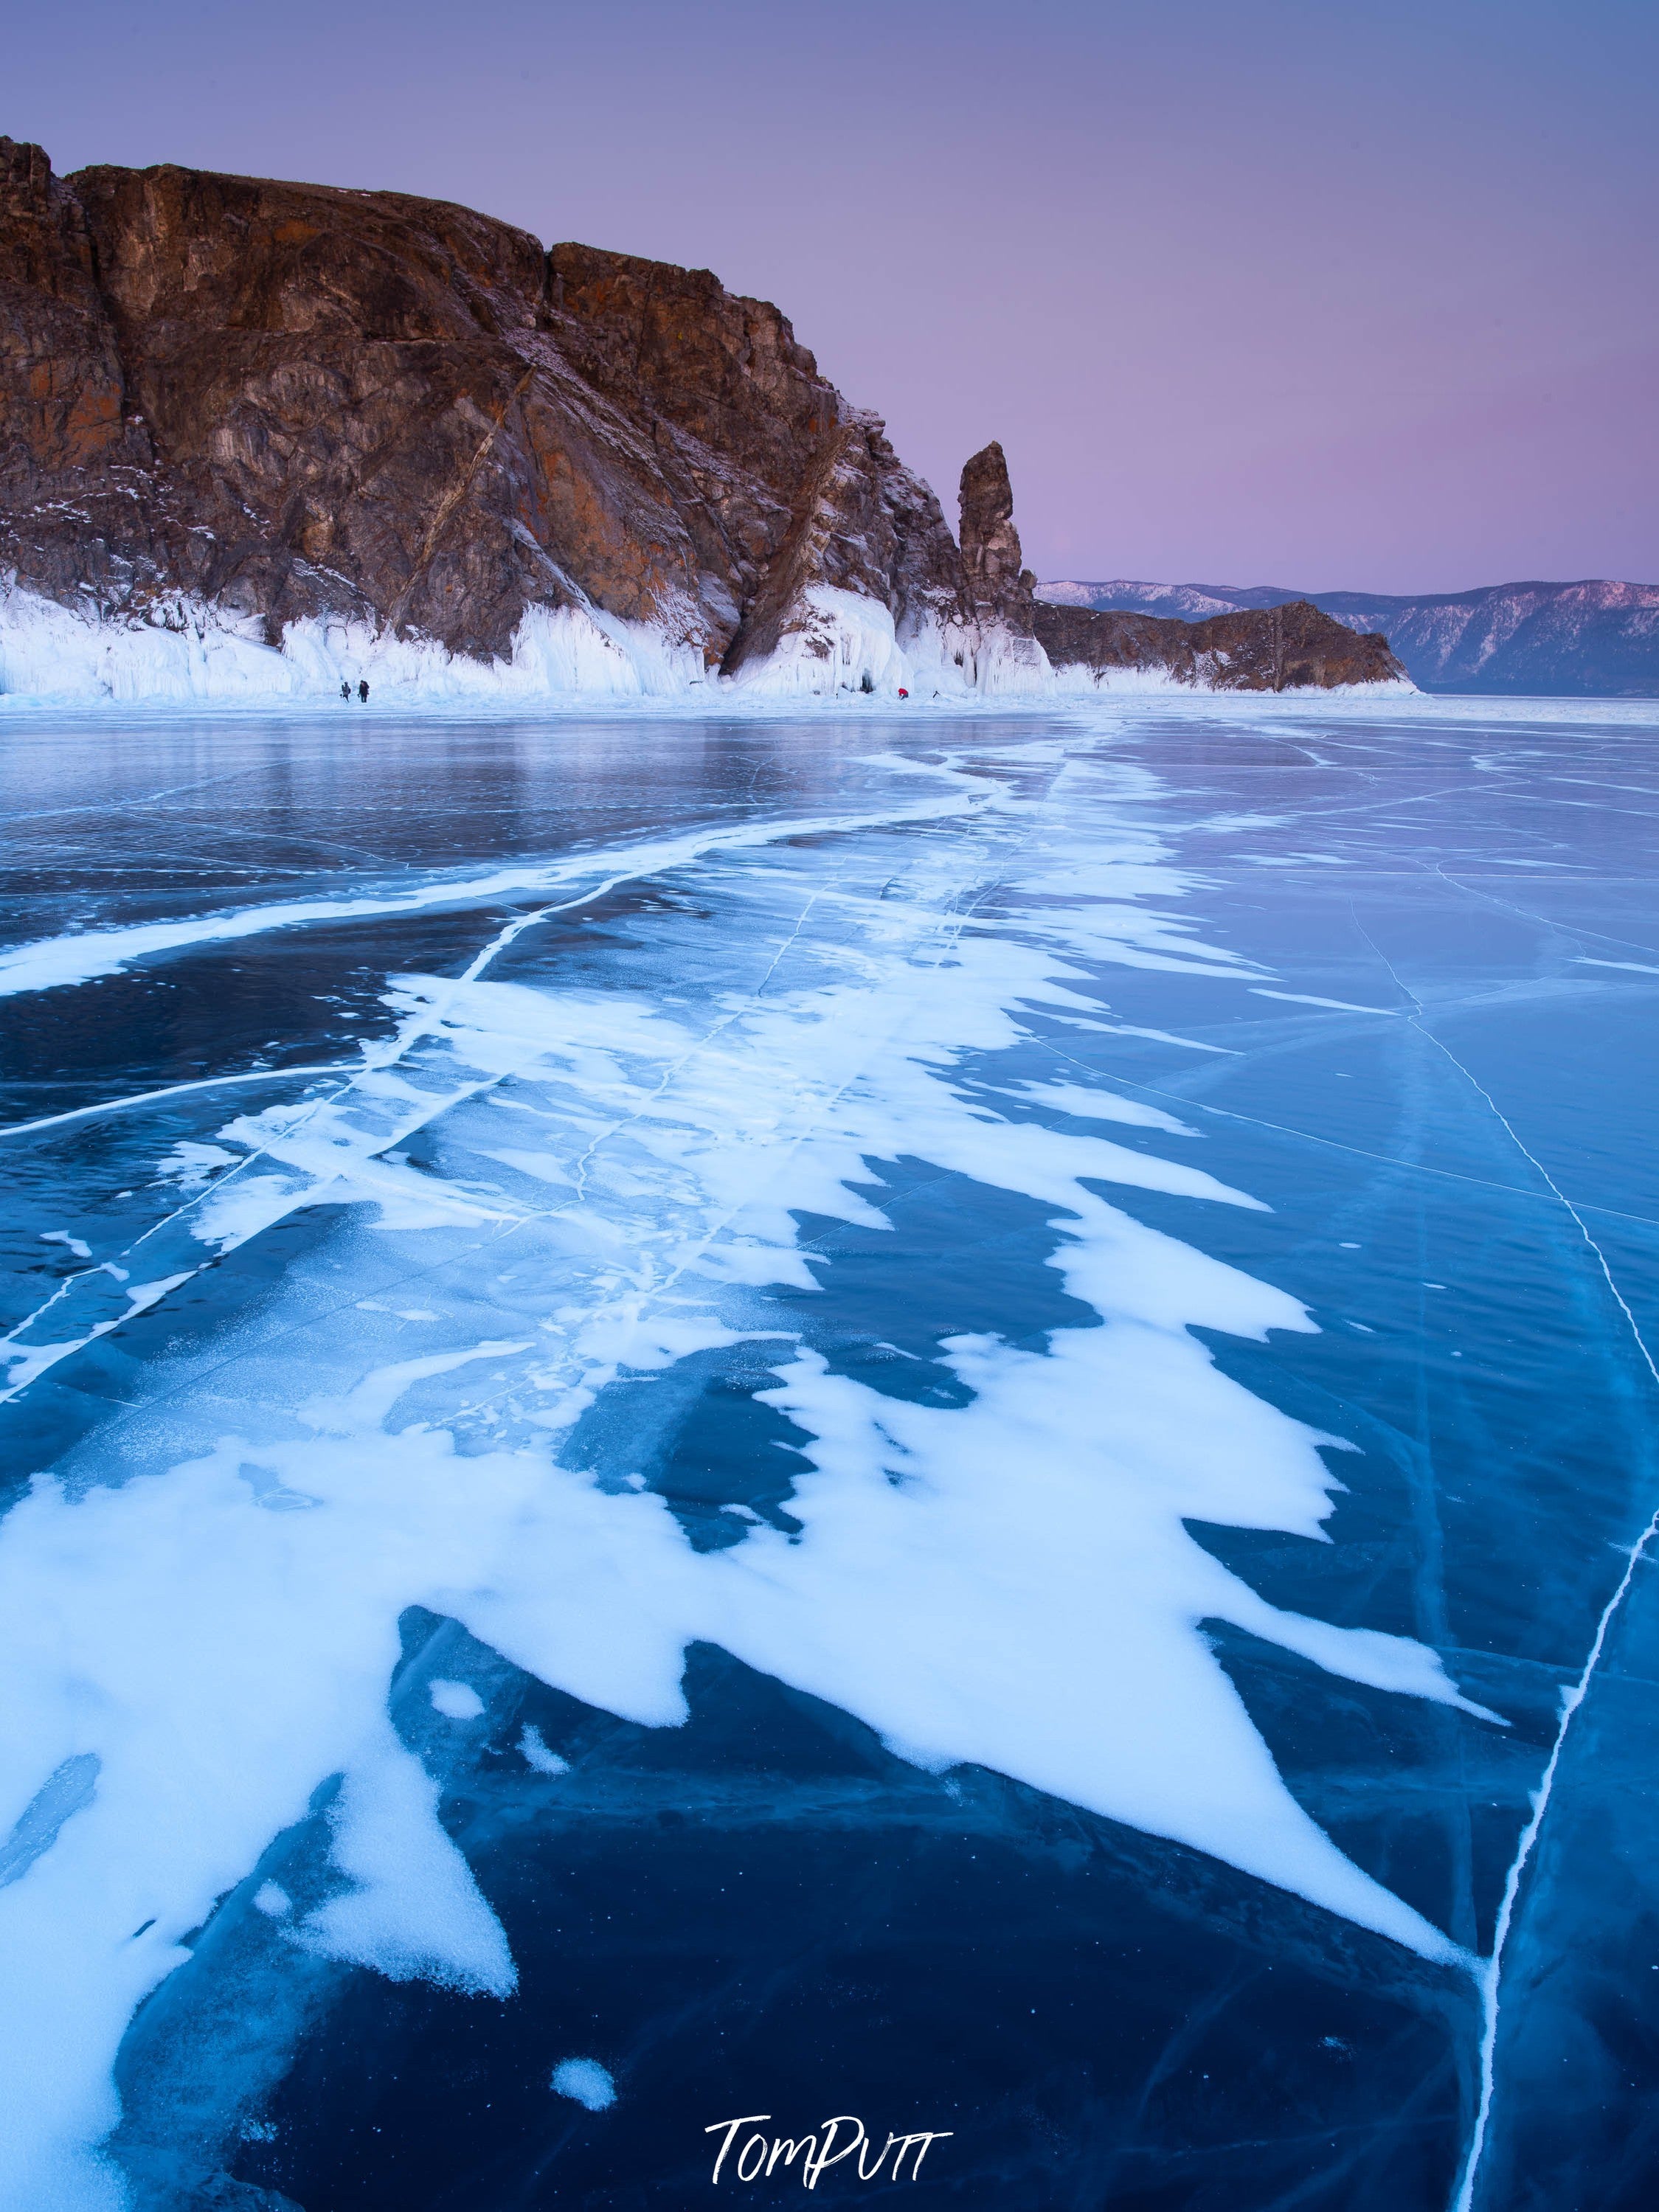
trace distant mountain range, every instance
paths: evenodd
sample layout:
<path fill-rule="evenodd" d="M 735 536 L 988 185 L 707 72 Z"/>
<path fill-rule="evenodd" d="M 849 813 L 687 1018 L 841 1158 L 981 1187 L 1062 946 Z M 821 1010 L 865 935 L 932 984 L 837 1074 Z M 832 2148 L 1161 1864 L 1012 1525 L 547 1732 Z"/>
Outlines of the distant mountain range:
<path fill-rule="evenodd" d="M 1425 690 L 1448 693 L 1565 696 L 1659 696 L 1659 586 L 1597 580 L 1571 582 L 1521 581 L 1451 594 L 1396 597 L 1352 592 L 1306 592 L 1272 586 L 1153 583 L 1119 579 L 1098 582 L 1059 580 L 1038 584 L 1036 597 L 1054 605 L 1144 613 L 1196 622 L 1237 611 L 1265 609 L 1304 599 L 1358 632 L 1382 632 L 1414 682 Z"/>

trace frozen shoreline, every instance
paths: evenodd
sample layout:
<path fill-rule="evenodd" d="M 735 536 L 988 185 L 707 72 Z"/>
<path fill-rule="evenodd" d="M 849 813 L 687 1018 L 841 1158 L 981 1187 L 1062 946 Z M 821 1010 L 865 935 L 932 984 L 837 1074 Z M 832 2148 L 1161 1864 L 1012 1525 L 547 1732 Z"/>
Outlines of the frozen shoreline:
<path fill-rule="evenodd" d="M 577 693 L 458 699 L 391 685 L 374 690 L 367 705 L 325 697 L 129 699 L 0 694 L 0 727 L 14 739 L 70 725 L 123 728 L 200 725 L 309 728 L 338 719 L 342 726 L 391 735 L 396 725 L 494 727 L 507 725 L 683 723 L 690 727 L 719 724 L 835 723 L 865 715 L 885 733 L 902 717 L 925 724 L 975 720 L 1004 729 L 1041 722 L 1100 730 L 1147 713 L 1257 721 L 1271 716 L 1298 726 L 1317 720 L 1360 720 L 1397 714 L 1454 728 L 1529 723 L 1622 725 L 1633 730 L 1659 727 L 1659 700 L 1626 697 L 1485 696 L 1405 692 L 1382 698 L 1359 688 L 1274 694 L 1196 691 L 1184 685 L 1161 691 L 1052 692 L 1037 696 L 896 697 L 844 693 L 779 697 L 720 684 L 677 696 L 624 698 Z"/>
<path fill-rule="evenodd" d="M 1122 669 L 1101 678 L 1080 663 L 1054 668 L 1035 641 L 998 629 L 978 635 L 929 624 L 902 638 L 881 602 L 823 586 L 810 590 L 807 627 L 787 633 L 768 659 L 725 678 L 705 669 L 701 651 L 652 624 L 621 621 L 592 606 L 530 609 L 514 636 L 510 658 L 485 661 L 452 653 L 433 640 L 392 637 L 360 623 L 301 621 L 286 628 L 280 647 L 264 642 L 258 620 L 184 598 L 167 607 L 166 622 L 126 622 L 86 615 L 15 586 L 0 591 L 0 711 L 9 715 L 33 709 L 285 709 L 352 705 L 359 682 L 368 681 L 371 703 L 410 712 L 673 710 L 699 718 L 740 712 L 769 716 L 816 704 L 843 714 L 855 700 L 973 713 L 1147 698 L 1402 698 L 1418 696 L 1407 681 L 1267 695 L 1194 684 L 1161 671 Z"/>

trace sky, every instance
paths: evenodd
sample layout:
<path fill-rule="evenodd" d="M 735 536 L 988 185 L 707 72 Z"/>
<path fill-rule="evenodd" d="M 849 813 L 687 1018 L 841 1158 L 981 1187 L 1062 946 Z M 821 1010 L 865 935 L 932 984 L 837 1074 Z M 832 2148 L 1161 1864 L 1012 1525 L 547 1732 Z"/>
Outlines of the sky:
<path fill-rule="evenodd" d="M 0 0 L 0 131 L 45 144 L 60 173 L 94 161 L 182 164 L 450 198 L 559 239 L 713 268 L 732 289 L 775 300 L 848 398 L 883 414 L 899 453 L 954 506 L 962 461 L 993 436 L 1007 451 L 1027 558 L 1038 574 L 1434 592 L 1521 578 L 1659 580 L 1659 10 L 1654 0 L 80 0 L 73 10 Z"/>

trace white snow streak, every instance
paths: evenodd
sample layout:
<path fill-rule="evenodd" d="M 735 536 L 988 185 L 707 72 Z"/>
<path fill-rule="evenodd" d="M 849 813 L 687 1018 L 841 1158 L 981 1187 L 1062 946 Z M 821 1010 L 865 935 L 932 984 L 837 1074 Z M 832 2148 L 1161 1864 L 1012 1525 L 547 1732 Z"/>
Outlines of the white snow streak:
<path fill-rule="evenodd" d="M 757 848 L 780 842 L 949 818 L 990 803 L 988 793 L 963 793 L 950 799 L 874 815 L 772 819 L 567 857 L 546 865 L 504 868 L 475 878 L 437 878 L 415 890 L 356 899 L 321 899 L 259 905 L 222 915 L 73 933 L 22 945 L 0 955 L 0 996 L 73 985 L 118 972 L 146 956 L 196 946 L 237 941 L 280 929 L 477 906 L 586 882 L 589 886 L 574 905 L 603 896 L 623 884 L 664 872 L 713 852 Z"/>
<path fill-rule="evenodd" d="M 1341 1677 L 1478 1714 L 1421 1644 L 1278 1610 L 1191 1538 L 1188 1519 L 1322 1538 L 1334 1486 L 1316 1436 L 1224 1376 L 1193 1329 L 1254 1337 L 1311 1326 L 1297 1300 L 1140 1223 L 1097 1194 L 1101 1182 L 1232 1206 L 1259 1203 L 1188 1164 L 1095 1134 L 1103 1118 L 1191 1147 L 1192 1133 L 1092 1083 L 1013 1088 L 1007 1116 L 989 1103 L 979 1063 L 1028 1041 L 1027 1013 L 1099 1011 L 1078 987 L 1107 963 L 1207 977 L 1254 973 L 1146 902 L 1183 890 L 1154 843 L 1120 830 L 1085 772 L 1062 767 L 1048 805 L 1002 810 L 970 799 L 849 819 L 759 823 L 377 899 L 269 909 L 34 947 L 33 988 L 252 929 L 543 890 L 694 869 L 705 921 L 634 918 L 656 951 L 620 954 L 608 988 L 488 980 L 489 962 L 553 907 L 514 918 L 458 976 L 393 979 L 397 1031 L 344 1085 L 217 1131 L 246 1156 L 171 1216 L 167 1235 L 223 1249 L 319 1196 L 362 1209 L 318 1269 L 295 1266 L 258 1327 L 167 1370 L 165 1402 L 88 1444 L 73 1489 L 40 1480 L 0 1529 L 0 1821 L 21 1820 L 67 1759 L 98 1760 L 96 1787 L 0 1898 L 0 2069 L 22 2087 L 0 2176 L 19 2202 L 112 2206 L 117 2186 L 96 2148 L 118 2114 L 109 2071 L 134 2005 L 187 1954 L 180 1942 L 333 1774 L 335 1893 L 298 1919 L 274 1907 L 287 1941 L 462 1990 L 506 1994 L 515 1977 L 503 1935 L 435 1815 L 437 1787 L 392 1729 L 386 1701 L 403 1612 L 422 1604 L 568 1694 L 648 1727 L 684 1721 L 683 1652 L 699 1639 L 844 1708 L 923 1765 L 974 1761 L 1228 1863 L 1440 1961 L 1464 1962 L 1457 1946 L 1340 1853 L 1287 1790 L 1200 1624 L 1225 1620 Z M 904 1401 L 829 1367 L 768 1290 L 817 1286 L 798 1229 L 803 1213 L 883 1229 L 870 1164 L 902 1158 L 1031 1202 L 1053 1226 L 1055 1279 L 1097 1321 L 1048 1331 L 1046 1351 L 963 1334 L 939 1355 L 970 1395 L 961 1407 Z M 659 1497 L 562 1463 L 562 1440 L 608 1388 L 747 1337 L 776 1338 L 769 1399 L 807 1437 L 791 1504 L 800 1538 L 758 1523 L 727 1551 L 696 1553 Z M 396 1316 L 417 1277 L 433 1350 L 409 1358 Z M 668 998 L 696 957 L 754 982 Z M 436 1709 L 465 1725 L 465 1685 L 439 1683 Z M 544 1775 L 562 1762 L 526 1731 L 522 1756 Z M 413 1131 L 427 1130 L 430 1166 L 399 1156 Z"/>

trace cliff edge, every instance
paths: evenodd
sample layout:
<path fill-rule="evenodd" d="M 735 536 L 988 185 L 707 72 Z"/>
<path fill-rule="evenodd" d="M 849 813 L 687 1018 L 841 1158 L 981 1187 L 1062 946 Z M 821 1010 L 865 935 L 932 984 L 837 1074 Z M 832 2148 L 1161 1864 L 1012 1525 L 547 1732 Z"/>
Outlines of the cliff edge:
<path fill-rule="evenodd" d="M 842 398 L 774 306 L 729 294 L 712 274 L 533 236 L 461 207 L 412 197 L 156 167 L 94 167 L 59 179 L 41 149 L 0 137 L 0 691 L 127 696 L 325 694 L 366 674 L 435 691 L 671 693 L 715 679 L 770 691 L 1042 692 L 1060 653 L 1092 684 L 1121 665 L 1090 637 L 1055 632 L 1023 565 L 1002 448 L 989 445 L 963 471 L 959 543 L 932 490 L 898 461 L 879 419 Z M 1168 659 L 1170 682 L 1206 682 L 1206 649 Z"/>

